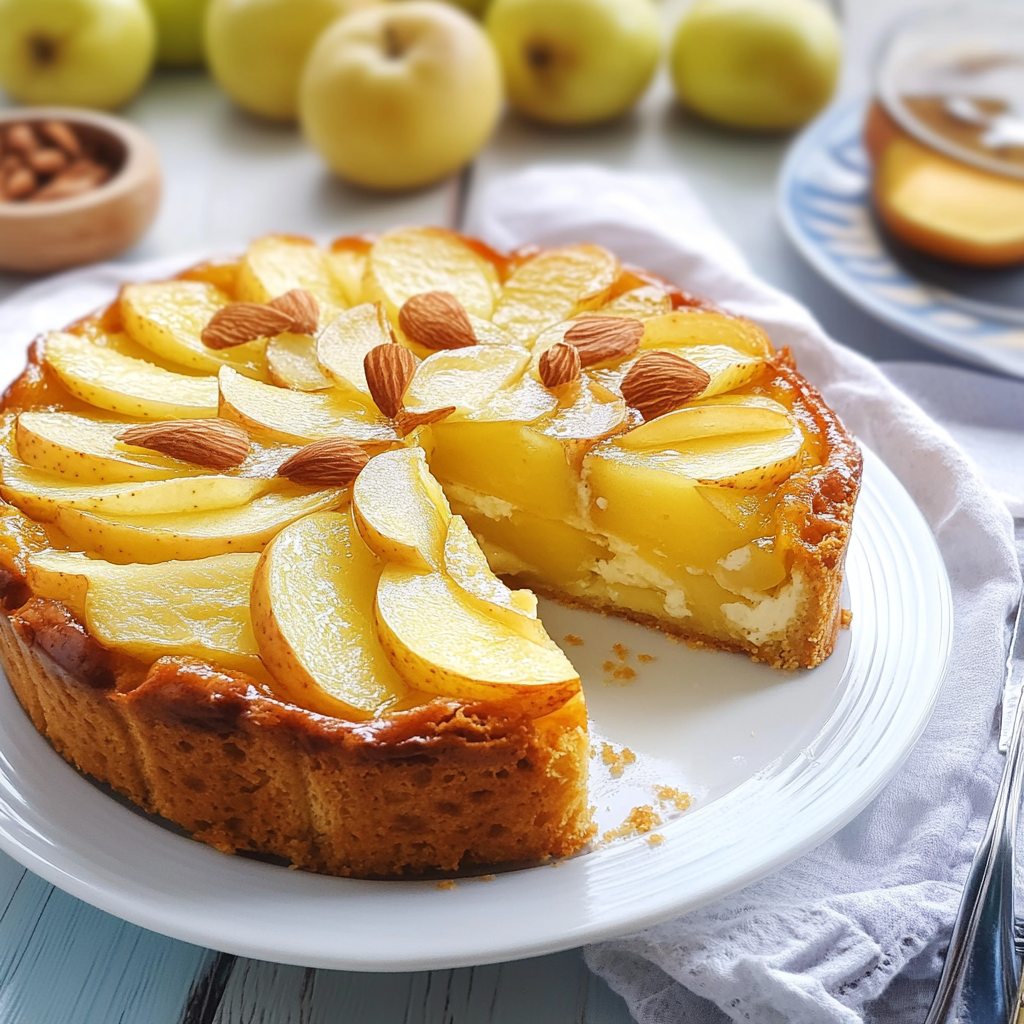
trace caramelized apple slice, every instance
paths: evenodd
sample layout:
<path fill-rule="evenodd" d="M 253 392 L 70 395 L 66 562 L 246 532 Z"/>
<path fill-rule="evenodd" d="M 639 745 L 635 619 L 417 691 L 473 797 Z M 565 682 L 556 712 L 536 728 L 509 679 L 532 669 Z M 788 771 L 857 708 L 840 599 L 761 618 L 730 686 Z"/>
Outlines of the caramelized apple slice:
<path fill-rule="evenodd" d="M 696 439 L 722 435 L 752 435 L 775 432 L 791 433 L 796 425 L 790 413 L 783 405 L 767 397 L 751 395 L 702 399 L 642 424 L 616 438 L 615 444 L 627 449 L 675 449 Z"/>
<path fill-rule="evenodd" d="M 229 303 L 228 296 L 212 284 L 196 281 L 172 280 L 143 284 L 127 285 L 121 291 L 119 307 L 128 334 L 136 342 L 160 358 L 197 371 L 215 375 L 221 365 L 231 365 L 240 372 L 256 379 L 265 379 L 264 362 L 264 339 L 222 350 L 212 350 L 200 340 L 203 329 L 216 312 Z"/>
<path fill-rule="evenodd" d="M 367 403 L 357 402 L 333 389 L 322 393 L 309 393 L 289 390 L 249 380 L 229 368 L 223 368 L 218 376 L 221 414 L 268 438 L 286 443 L 302 443 L 342 435 L 363 442 L 387 444 L 398 439 L 394 429 Z"/>
<path fill-rule="evenodd" d="M 620 270 L 619 262 L 611 253 L 599 246 L 587 243 L 542 252 L 521 265 L 506 282 L 492 318 L 495 324 L 506 329 L 521 344 L 529 343 L 548 325 L 567 319 L 581 310 L 596 308 L 603 304 Z"/>
<path fill-rule="evenodd" d="M 443 564 L 443 552 L 448 522 L 451 515 L 447 501 L 440 487 L 428 470 L 423 451 L 419 448 L 401 448 L 378 455 L 371 459 L 356 478 L 352 491 L 352 505 L 356 523 L 365 542 L 376 555 L 385 560 L 399 562 L 412 568 L 424 570 L 437 569 Z"/>
<path fill-rule="evenodd" d="M 363 285 L 370 243 L 359 238 L 343 239 L 335 241 L 325 253 L 325 260 L 330 274 L 345 297 L 347 306 L 351 308 L 363 302 Z"/>
<path fill-rule="evenodd" d="M 126 428 L 126 423 L 101 421 L 66 412 L 24 412 L 18 415 L 15 430 L 17 453 L 24 462 L 36 469 L 57 475 L 68 483 L 88 484 L 169 479 L 181 475 L 196 475 L 204 472 L 200 467 L 175 459 L 130 448 L 116 439 Z"/>
<path fill-rule="evenodd" d="M 462 516 L 453 516 L 449 522 L 444 548 L 444 570 L 459 587 L 475 602 L 478 609 L 535 643 L 545 645 L 548 638 L 537 616 L 537 599 L 530 590 L 511 590 L 493 574 L 479 545 Z"/>
<path fill-rule="evenodd" d="M 248 503 L 274 486 L 271 481 L 216 475 L 203 475 L 134 483 L 70 485 L 60 478 L 6 458 L 3 464 L 3 480 L 0 484 L 0 497 L 37 521 L 55 520 L 59 507 L 66 506 L 111 515 L 136 515 L 184 513 L 234 507 Z"/>
<path fill-rule="evenodd" d="M 432 291 L 443 291 L 454 295 L 469 313 L 490 320 L 500 287 L 495 267 L 453 233 L 437 228 L 413 228 L 388 232 L 380 237 L 370 249 L 364 282 L 365 299 L 381 301 L 392 323 L 397 323 L 399 309 L 411 296 Z"/>
<path fill-rule="evenodd" d="M 406 394 L 406 404 L 410 410 L 417 411 L 452 406 L 456 407 L 455 417 L 463 416 L 483 409 L 499 390 L 516 382 L 522 374 L 529 361 L 529 351 L 518 346 L 475 345 L 467 348 L 439 351 L 428 357 L 420 364 Z"/>
<path fill-rule="evenodd" d="M 309 336 L 289 333 L 283 333 L 269 340 L 266 346 L 266 361 L 270 379 L 277 386 L 302 391 L 320 391 L 331 387 L 333 383 L 322 371 L 316 355 L 316 340 Z"/>
<path fill-rule="evenodd" d="M 366 355 L 375 347 L 393 340 L 381 303 L 364 303 L 338 316 L 322 331 L 317 340 L 316 355 L 321 366 L 342 391 L 353 391 L 362 397 L 370 394 L 363 366 Z"/>
<path fill-rule="evenodd" d="M 75 547 L 120 564 L 136 562 L 149 564 L 177 559 L 196 559 L 224 553 L 261 551 L 267 542 L 285 526 L 307 514 L 336 507 L 344 501 L 347 492 L 336 490 L 297 493 L 295 489 L 266 493 L 241 507 L 185 514 L 126 516 L 114 517 L 64 506 L 58 507 L 55 524 Z"/>
<path fill-rule="evenodd" d="M 656 316 L 671 312 L 672 308 L 671 297 L 667 291 L 654 285 L 645 285 L 626 291 L 599 309 L 602 315 L 619 314 L 643 318 Z"/>
<path fill-rule="evenodd" d="M 537 428 L 550 437 L 568 440 L 596 440 L 610 435 L 624 426 L 627 418 L 627 408 L 624 400 L 597 383 L 582 379 L 566 397 L 565 403 Z"/>
<path fill-rule="evenodd" d="M 327 322 L 348 306 L 344 292 L 330 271 L 323 251 L 310 240 L 284 236 L 267 236 L 252 242 L 239 265 L 236 286 L 239 300 L 265 303 L 293 289 L 300 288 L 309 292 L 319 301 L 321 325 Z"/>
<path fill-rule="evenodd" d="M 105 646 L 117 649 L 148 664 L 166 655 L 193 656 L 264 678 L 249 615 L 249 595 L 259 555 L 242 553 L 221 555 L 190 561 L 171 561 L 155 565 L 118 565 L 69 552 L 46 551 L 30 556 L 28 568 L 29 587 L 39 596 L 61 601 L 87 626 L 91 635 Z"/>
<path fill-rule="evenodd" d="M 51 333 L 45 341 L 44 360 L 72 395 L 95 407 L 135 418 L 154 420 L 212 417 L 217 415 L 217 383 L 214 377 L 193 377 L 170 372 L 145 361 L 129 357 L 71 334 Z"/>
<path fill-rule="evenodd" d="M 644 334 L 641 340 L 641 349 L 662 348 L 666 349 L 683 348 L 696 345 L 724 345 L 746 355 L 762 358 L 770 358 L 774 350 L 768 337 L 762 329 L 749 320 L 731 317 L 723 314 L 696 310 L 684 311 L 680 310 L 645 320 Z"/>
<path fill-rule="evenodd" d="M 373 603 L 381 565 L 360 539 L 349 513 L 322 513 L 304 518 L 281 532 L 269 545 L 260 560 L 253 580 L 251 604 L 253 626 L 262 658 L 283 697 L 313 711 L 348 719 L 365 720 L 402 697 L 408 689 L 381 648 L 374 620 Z"/>
<path fill-rule="evenodd" d="M 477 608 L 475 602 L 452 579 L 438 572 L 420 573 L 398 565 L 386 565 L 381 575 L 376 596 L 376 618 L 381 641 L 394 667 L 416 689 L 465 701 L 479 700 L 497 703 L 512 712 L 539 717 L 560 707 L 580 690 L 580 679 L 566 657 L 549 639 L 546 644 L 535 643 Z"/>
<path fill-rule="evenodd" d="M 785 480 L 801 465 L 803 434 L 796 425 L 790 432 L 776 432 L 760 434 L 732 434 L 689 441 L 683 450 L 660 453 L 665 457 L 664 468 L 694 480 L 699 483 L 746 490 L 769 490 Z"/>

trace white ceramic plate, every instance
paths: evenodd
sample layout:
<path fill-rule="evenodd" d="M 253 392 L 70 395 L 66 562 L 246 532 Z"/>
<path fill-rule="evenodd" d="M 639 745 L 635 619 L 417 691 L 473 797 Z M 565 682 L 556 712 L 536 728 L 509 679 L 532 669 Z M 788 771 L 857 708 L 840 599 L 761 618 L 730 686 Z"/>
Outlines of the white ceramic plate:
<path fill-rule="evenodd" d="M 855 303 L 883 321 L 930 346 L 971 363 L 1024 378 L 1024 268 L 982 269 L 960 267 L 913 252 L 881 231 L 870 204 L 870 165 L 860 139 L 867 104 L 861 99 L 834 106 L 808 127 L 791 148 L 780 175 L 778 207 L 787 233 L 810 264 Z"/>
<path fill-rule="evenodd" d="M 247 956 L 300 965 L 368 971 L 404 971 L 483 963 L 541 954 L 620 934 L 675 916 L 760 878 L 823 841 L 872 800 L 908 754 L 927 721 L 944 675 L 951 637 L 951 602 L 944 567 L 928 527 L 907 493 L 878 459 L 867 453 L 865 484 L 857 509 L 848 565 L 845 603 L 854 619 L 827 663 L 812 671 L 782 674 L 735 655 L 693 650 L 635 625 L 548 604 L 542 612 L 553 637 L 576 634 L 584 646 L 567 647 L 583 676 L 598 744 L 592 789 L 603 831 L 620 823 L 633 805 L 649 804 L 664 816 L 659 846 L 638 835 L 604 843 L 565 862 L 499 874 L 494 880 L 461 879 L 454 889 L 439 889 L 435 882 L 382 882 L 328 878 L 221 854 L 137 815 L 72 770 L 33 729 L 7 686 L 0 686 L 0 847 L 36 873 L 76 896 L 129 921 L 187 941 Z M 614 780 L 599 754 L 602 739 L 635 752 L 638 760 Z M 693 808 L 680 814 L 656 800 L 657 784 L 684 789 L 694 796 Z M 33 305 L 61 286 L 45 284 L 0 311 L 0 331 L 15 318 L 16 303 Z M 48 319 L 61 323 L 86 309 L 48 306 Z M 616 682 L 609 668 L 633 667 L 636 679 Z"/>

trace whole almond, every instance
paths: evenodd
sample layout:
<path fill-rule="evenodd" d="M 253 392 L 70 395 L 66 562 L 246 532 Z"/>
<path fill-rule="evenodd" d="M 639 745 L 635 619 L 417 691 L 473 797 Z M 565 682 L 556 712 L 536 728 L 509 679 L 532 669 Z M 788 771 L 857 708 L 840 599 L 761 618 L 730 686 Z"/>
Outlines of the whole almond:
<path fill-rule="evenodd" d="M 456 406 L 449 406 L 421 411 L 415 410 L 400 409 L 394 418 L 396 427 L 401 436 L 405 437 L 415 429 L 419 427 L 444 420 L 455 412 Z"/>
<path fill-rule="evenodd" d="M 36 177 L 28 167 L 22 167 L 14 170 L 7 175 L 3 182 L 3 192 L 5 197 L 9 199 L 21 199 L 29 197 L 36 188 Z"/>
<path fill-rule="evenodd" d="M 27 156 L 29 164 L 36 173 L 44 175 L 54 174 L 63 169 L 67 164 L 67 157 L 62 150 L 54 147 L 42 147 Z"/>
<path fill-rule="evenodd" d="M 297 288 L 289 291 L 273 299 L 268 305 L 292 318 L 290 330 L 294 333 L 311 335 L 315 333 L 319 324 L 319 306 L 316 298 L 311 293 L 304 289 Z"/>
<path fill-rule="evenodd" d="M 405 302 L 399 312 L 399 326 L 409 340 L 432 350 L 456 349 L 477 344 L 477 339 L 466 310 L 454 295 L 441 291 L 432 291 L 414 295 Z"/>
<path fill-rule="evenodd" d="M 54 120 L 44 122 L 39 126 L 41 132 L 48 140 L 56 145 L 70 157 L 74 158 L 80 156 L 82 152 L 81 145 L 73 130 L 65 122 Z"/>
<path fill-rule="evenodd" d="M 224 307 L 217 311 L 202 331 L 201 340 L 208 348 L 223 349 L 265 337 L 271 337 L 291 329 L 292 319 L 289 315 L 269 305 L 249 302 L 237 302 Z"/>
<path fill-rule="evenodd" d="M 366 464 L 369 457 L 362 447 L 355 441 L 346 437 L 336 437 L 317 441 L 305 446 L 283 463 L 278 470 L 278 475 L 300 484 L 318 487 L 345 487 L 352 483 Z"/>
<path fill-rule="evenodd" d="M 233 422 L 217 418 L 166 421 L 142 424 L 128 428 L 117 437 L 123 443 L 157 452 L 163 455 L 201 466 L 217 469 L 234 468 L 243 462 L 249 452 L 249 437 L 245 430 Z"/>
<path fill-rule="evenodd" d="M 621 360 L 631 355 L 639 346 L 645 328 L 640 320 L 624 317 L 609 317 L 593 316 L 575 321 L 565 334 L 562 340 L 577 347 L 583 367 L 614 360 Z"/>
<path fill-rule="evenodd" d="M 13 150 L 18 151 L 26 155 L 30 154 L 39 146 L 39 142 L 31 126 L 26 123 L 15 123 L 8 128 L 6 135 L 6 142 L 8 147 Z"/>
<path fill-rule="evenodd" d="M 412 352 L 397 343 L 383 343 L 372 348 L 364 358 L 364 372 L 371 396 L 380 411 L 389 418 L 395 417 L 402 408 L 405 394 L 416 371 L 417 361 Z"/>
<path fill-rule="evenodd" d="M 638 410 L 646 421 L 672 411 L 702 394 L 709 385 L 711 378 L 706 371 L 692 362 L 673 352 L 659 350 L 645 353 L 631 367 L 622 381 L 621 392 L 628 405 Z"/>
<path fill-rule="evenodd" d="M 567 384 L 580 377 L 582 362 L 580 354 L 576 346 L 563 342 L 557 342 L 541 354 L 538 365 L 539 376 L 546 387 L 553 389 Z"/>

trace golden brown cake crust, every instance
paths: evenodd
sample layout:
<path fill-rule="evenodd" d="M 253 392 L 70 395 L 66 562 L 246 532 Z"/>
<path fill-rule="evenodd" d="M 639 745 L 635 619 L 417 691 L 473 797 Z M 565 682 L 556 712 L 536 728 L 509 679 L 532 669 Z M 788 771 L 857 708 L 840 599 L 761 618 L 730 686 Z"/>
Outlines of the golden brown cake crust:
<path fill-rule="evenodd" d="M 151 813 L 162 815 L 223 852 L 250 851 L 282 856 L 298 867 L 337 875 L 388 876 L 471 869 L 475 865 L 535 861 L 576 852 L 593 834 L 585 787 L 589 752 L 583 703 L 578 697 L 557 712 L 538 720 L 496 713 L 485 705 L 439 700 L 368 723 L 345 722 L 279 702 L 242 674 L 222 671 L 192 658 L 162 658 L 138 682 L 102 658 L 82 660 L 79 649 L 95 644 L 59 603 L 34 599 L 10 616 L 0 616 L 0 662 L 34 725 L 65 759 L 114 788 Z M 64 641 L 67 635 L 84 638 L 84 645 Z"/>

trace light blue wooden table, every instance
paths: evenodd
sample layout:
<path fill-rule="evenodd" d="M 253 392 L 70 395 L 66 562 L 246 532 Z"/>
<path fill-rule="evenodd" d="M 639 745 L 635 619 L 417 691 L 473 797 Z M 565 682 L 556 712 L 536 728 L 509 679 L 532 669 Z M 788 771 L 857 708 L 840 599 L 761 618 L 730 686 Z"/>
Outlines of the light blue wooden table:
<path fill-rule="evenodd" d="M 469 174 L 431 189 L 398 197 L 380 197 L 353 190 L 331 179 L 294 129 L 263 126 L 236 111 L 202 74 L 158 75 L 125 113 L 155 139 L 163 160 L 166 190 L 160 218 L 142 243 L 122 258 L 131 261 L 204 250 L 238 251 L 251 238 L 270 231 L 305 233 L 323 240 L 342 234 L 408 223 L 458 224 L 484 184 L 501 173 L 532 163 L 598 162 L 608 166 L 678 173 L 686 177 L 759 274 L 809 305 L 833 336 L 876 359 L 950 361 L 875 322 L 816 277 L 786 241 L 775 215 L 775 179 L 789 140 L 740 137 L 694 122 L 673 106 L 667 81 L 659 78 L 636 112 L 615 125 L 573 133 L 552 133 L 508 116 Z M 359 974 L 283 966 L 220 954 L 152 933 L 97 910 L 54 888 L 0 853 L 0 1024 L 425 1024 L 570 1024 L 625 1024 L 631 1019 L 623 1001 L 586 969 L 579 949 L 515 963 L 410 974 Z M 865 87 L 868 51 L 890 16 L 914 0 L 854 0 L 846 5 L 849 56 L 844 89 L 849 92 Z M 0 300 L 30 280 L 0 274 Z M 666 24 L 674 24 L 687 0 L 665 0 Z"/>

